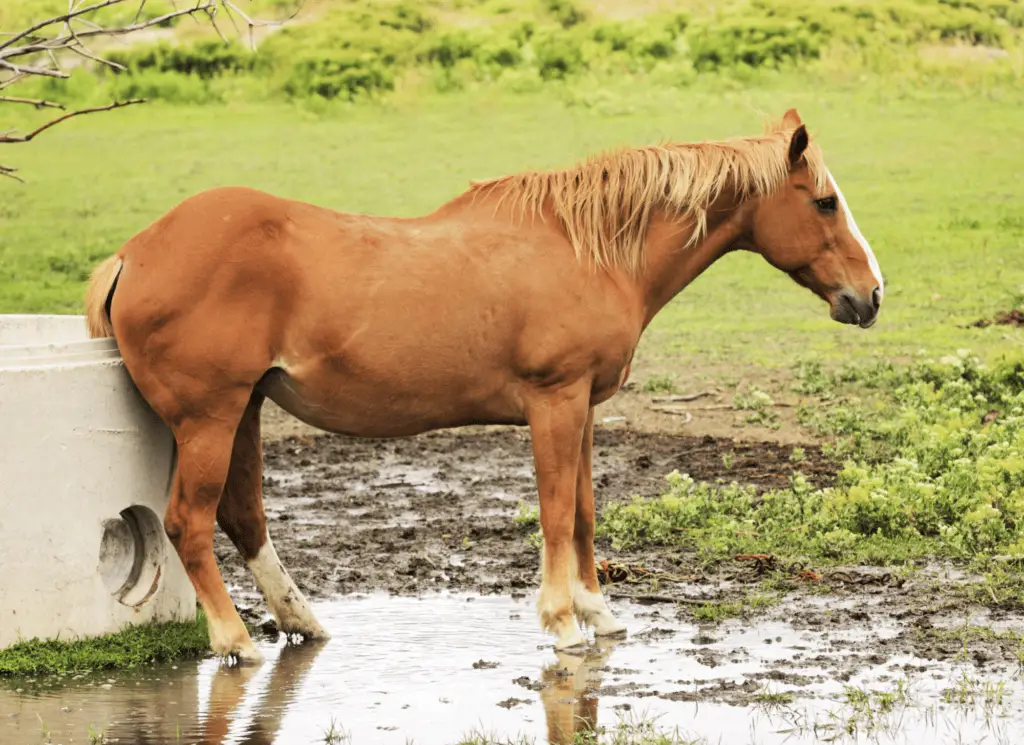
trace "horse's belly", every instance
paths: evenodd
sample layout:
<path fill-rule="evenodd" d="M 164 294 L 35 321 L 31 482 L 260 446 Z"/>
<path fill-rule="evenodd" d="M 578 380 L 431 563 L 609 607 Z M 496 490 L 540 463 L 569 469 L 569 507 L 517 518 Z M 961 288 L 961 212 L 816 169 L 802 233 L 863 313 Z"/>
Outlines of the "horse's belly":
<path fill-rule="evenodd" d="M 437 429 L 475 424 L 525 424 L 525 420 L 516 403 L 501 396 L 475 397 L 453 386 L 442 392 L 426 389 L 418 393 L 382 382 L 348 380 L 320 375 L 294 376 L 278 368 L 266 373 L 257 388 L 284 410 L 311 426 L 327 431 L 361 437 L 393 437 L 410 436 Z"/>

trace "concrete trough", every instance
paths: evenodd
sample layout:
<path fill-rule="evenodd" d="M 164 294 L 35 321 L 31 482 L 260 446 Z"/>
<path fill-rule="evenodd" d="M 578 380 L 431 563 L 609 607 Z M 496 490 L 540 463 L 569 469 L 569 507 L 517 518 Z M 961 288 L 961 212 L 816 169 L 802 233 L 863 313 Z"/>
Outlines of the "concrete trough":
<path fill-rule="evenodd" d="M 173 436 L 138 393 L 112 339 L 89 339 L 83 316 L 35 315 L 0 315 L 0 650 L 22 639 L 81 638 L 116 632 L 128 624 L 153 621 L 192 620 L 196 615 L 196 597 L 192 586 L 162 527 L 174 463 Z"/>

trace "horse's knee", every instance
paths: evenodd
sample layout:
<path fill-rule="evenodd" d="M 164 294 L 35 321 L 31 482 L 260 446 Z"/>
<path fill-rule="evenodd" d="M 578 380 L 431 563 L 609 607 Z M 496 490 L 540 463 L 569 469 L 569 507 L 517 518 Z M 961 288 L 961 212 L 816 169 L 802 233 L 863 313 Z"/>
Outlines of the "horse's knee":
<path fill-rule="evenodd" d="M 166 515 L 163 522 L 165 534 L 173 546 L 178 550 L 183 534 L 183 524 L 177 516 Z"/>

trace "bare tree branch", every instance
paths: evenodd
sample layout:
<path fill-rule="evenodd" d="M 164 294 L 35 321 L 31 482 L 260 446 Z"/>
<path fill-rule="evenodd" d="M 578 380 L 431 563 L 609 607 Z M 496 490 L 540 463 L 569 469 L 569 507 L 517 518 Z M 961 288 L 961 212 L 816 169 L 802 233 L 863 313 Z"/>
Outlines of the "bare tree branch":
<path fill-rule="evenodd" d="M 104 0 L 106 1 L 84 8 L 39 22 L 25 30 L 16 34 L 5 42 L 0 43 L 0 50 L 7 48 L 17 41 L 28 36 L 41 29 L 59 22 L 68 21 L 83 14 L 94 12 L 102 8 L 117 4 L 125 0 Z"/>
<path fill-rule="evenodd" d="M 0 136 L 0 144 L 19 143 L 28 142 L 44 131 L 68 119 L 80 115 L 112 110 L 135 104 L 145 103 L 147 99 L 140 98 L 121 101 L 117 101 L 105 106 L 87 108 L 69 112 L 46 123 L 26 135 L 15 135 L 7 134 Z"/>
<path fill-rule="evenodd" d="M 39 52 L 65 49 L 80 43 L 81 38 L 104 37 L 123 35 L 139 31 L 185 15 L 191 15 L 202 12 L 208 12 L 216 7 L 216 0 L 211 0 L 189 8 L 172 12 L 143 22 L 121 27 L 98 27 L 90 30 L 62 35 L 45 41 L 18 47 L 10 47 L 11 40 L 0 45 L 0 62 L 9 59 Z M 47 26 L 69 18 L 69 13 L 49 20 Z M 125 1 L 123 0 L 111 0 L 103 5 Z"/>
<path fill-rule="evenodd" d="M 180 5 L 172 0 L 173 11 L 153 18 L 143 19 L 147 0 L 101 0 L 85 6 L 86 0 L 68 0 L 67 11 L 36 22 L 21 31 L 0 34 L 0 91 L 32 77 L 70 78 L 71 74 L 62 69 L 57 54 L 72 53 L 97 64 L 124 71 L 125 67 L 94 52 L 87 47 L 84 40 L 122 36 L 167 23 L 175 19 L 188 17 L 197 22 L 205 19 L 226 44 L 228 39 L 216 22 L 217 13 L 222 10 L 227 15 L 238 34 L 242 33 L 235 19 L 236 13 L 247 24 L 249 45 L 255 50 L 255 28 L 262 26 L 280 25 L 294 16 L 298 10 L 282 21 L 266 21 L 253 19 L 232 0 L 188 0 Z M 132 104 L 143 103 L 146 99 L 132 99 L 99 106 L 72 111 L 47 122 L 25 135 L 17 135 L 13 130 L 0 134 L 0 144 L 27 143 L 46 130 L 76 116 L 121 108 Z M 103 9 L 130 2 L 137 3 L 132 21 L 123 25 L 104 26 L 94 20 Z M 37 108 L 55 108 L 66 110 L 63 104 L 45 100 L 12 96 L 0 96 L 0 103 L 31 105 Z M 0 164 L 0 174 L 21 181 L 16 168 Z"/>

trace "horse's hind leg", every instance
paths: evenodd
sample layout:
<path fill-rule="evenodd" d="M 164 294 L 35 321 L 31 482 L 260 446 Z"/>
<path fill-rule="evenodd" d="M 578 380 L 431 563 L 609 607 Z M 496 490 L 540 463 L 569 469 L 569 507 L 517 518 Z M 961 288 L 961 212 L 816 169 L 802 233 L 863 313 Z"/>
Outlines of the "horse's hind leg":
<path fill-rule="evenodd" d="M 226 401 L 221 410 L 209 413 L 202 419 L 185 419 L 177 421 L 174 431 L 178 449 L 178 459 L 171 496 L 164 518 L 165 531 L 180 557 L 208 619 L 211 649 L 219 656 L 258 663 L 262 658 L 252 641 L 227 591 L 215 561 L 213 550 L 213 538 L 217 511 L 229 469 L 238 409 L 231 411 Z"/>
<path fill-rule="evenodd" d="M 612 636 L 624 634 L 627 628 L 613 616 L 601 591 L 596 570 L 594 553 L 595 503 L 592 476 L 593 424 L 595 410 L 591 407 L 584 432 L 577 477 L 575 516 L 573 539 L 574 559 L 571 585 L 573 606 L 577 618 L 586 626 L 593 626 L 597 636 Z"/>
<path fill-rule="evenodd" d="M 247 406 L 236 433 L 226 486 L 217 511 L 218 523 L 232 541 L 247 563 L 280 630 L 289 635 L 298 634 L 306 638 L 327 639 L 329 635 L 316 620 L 306 600 L 279 560 L 267 530 L 262 498 L 262 453 L 260 429 L 260 412 L 264 398 L 260 393 L 254 393 Z"/>

